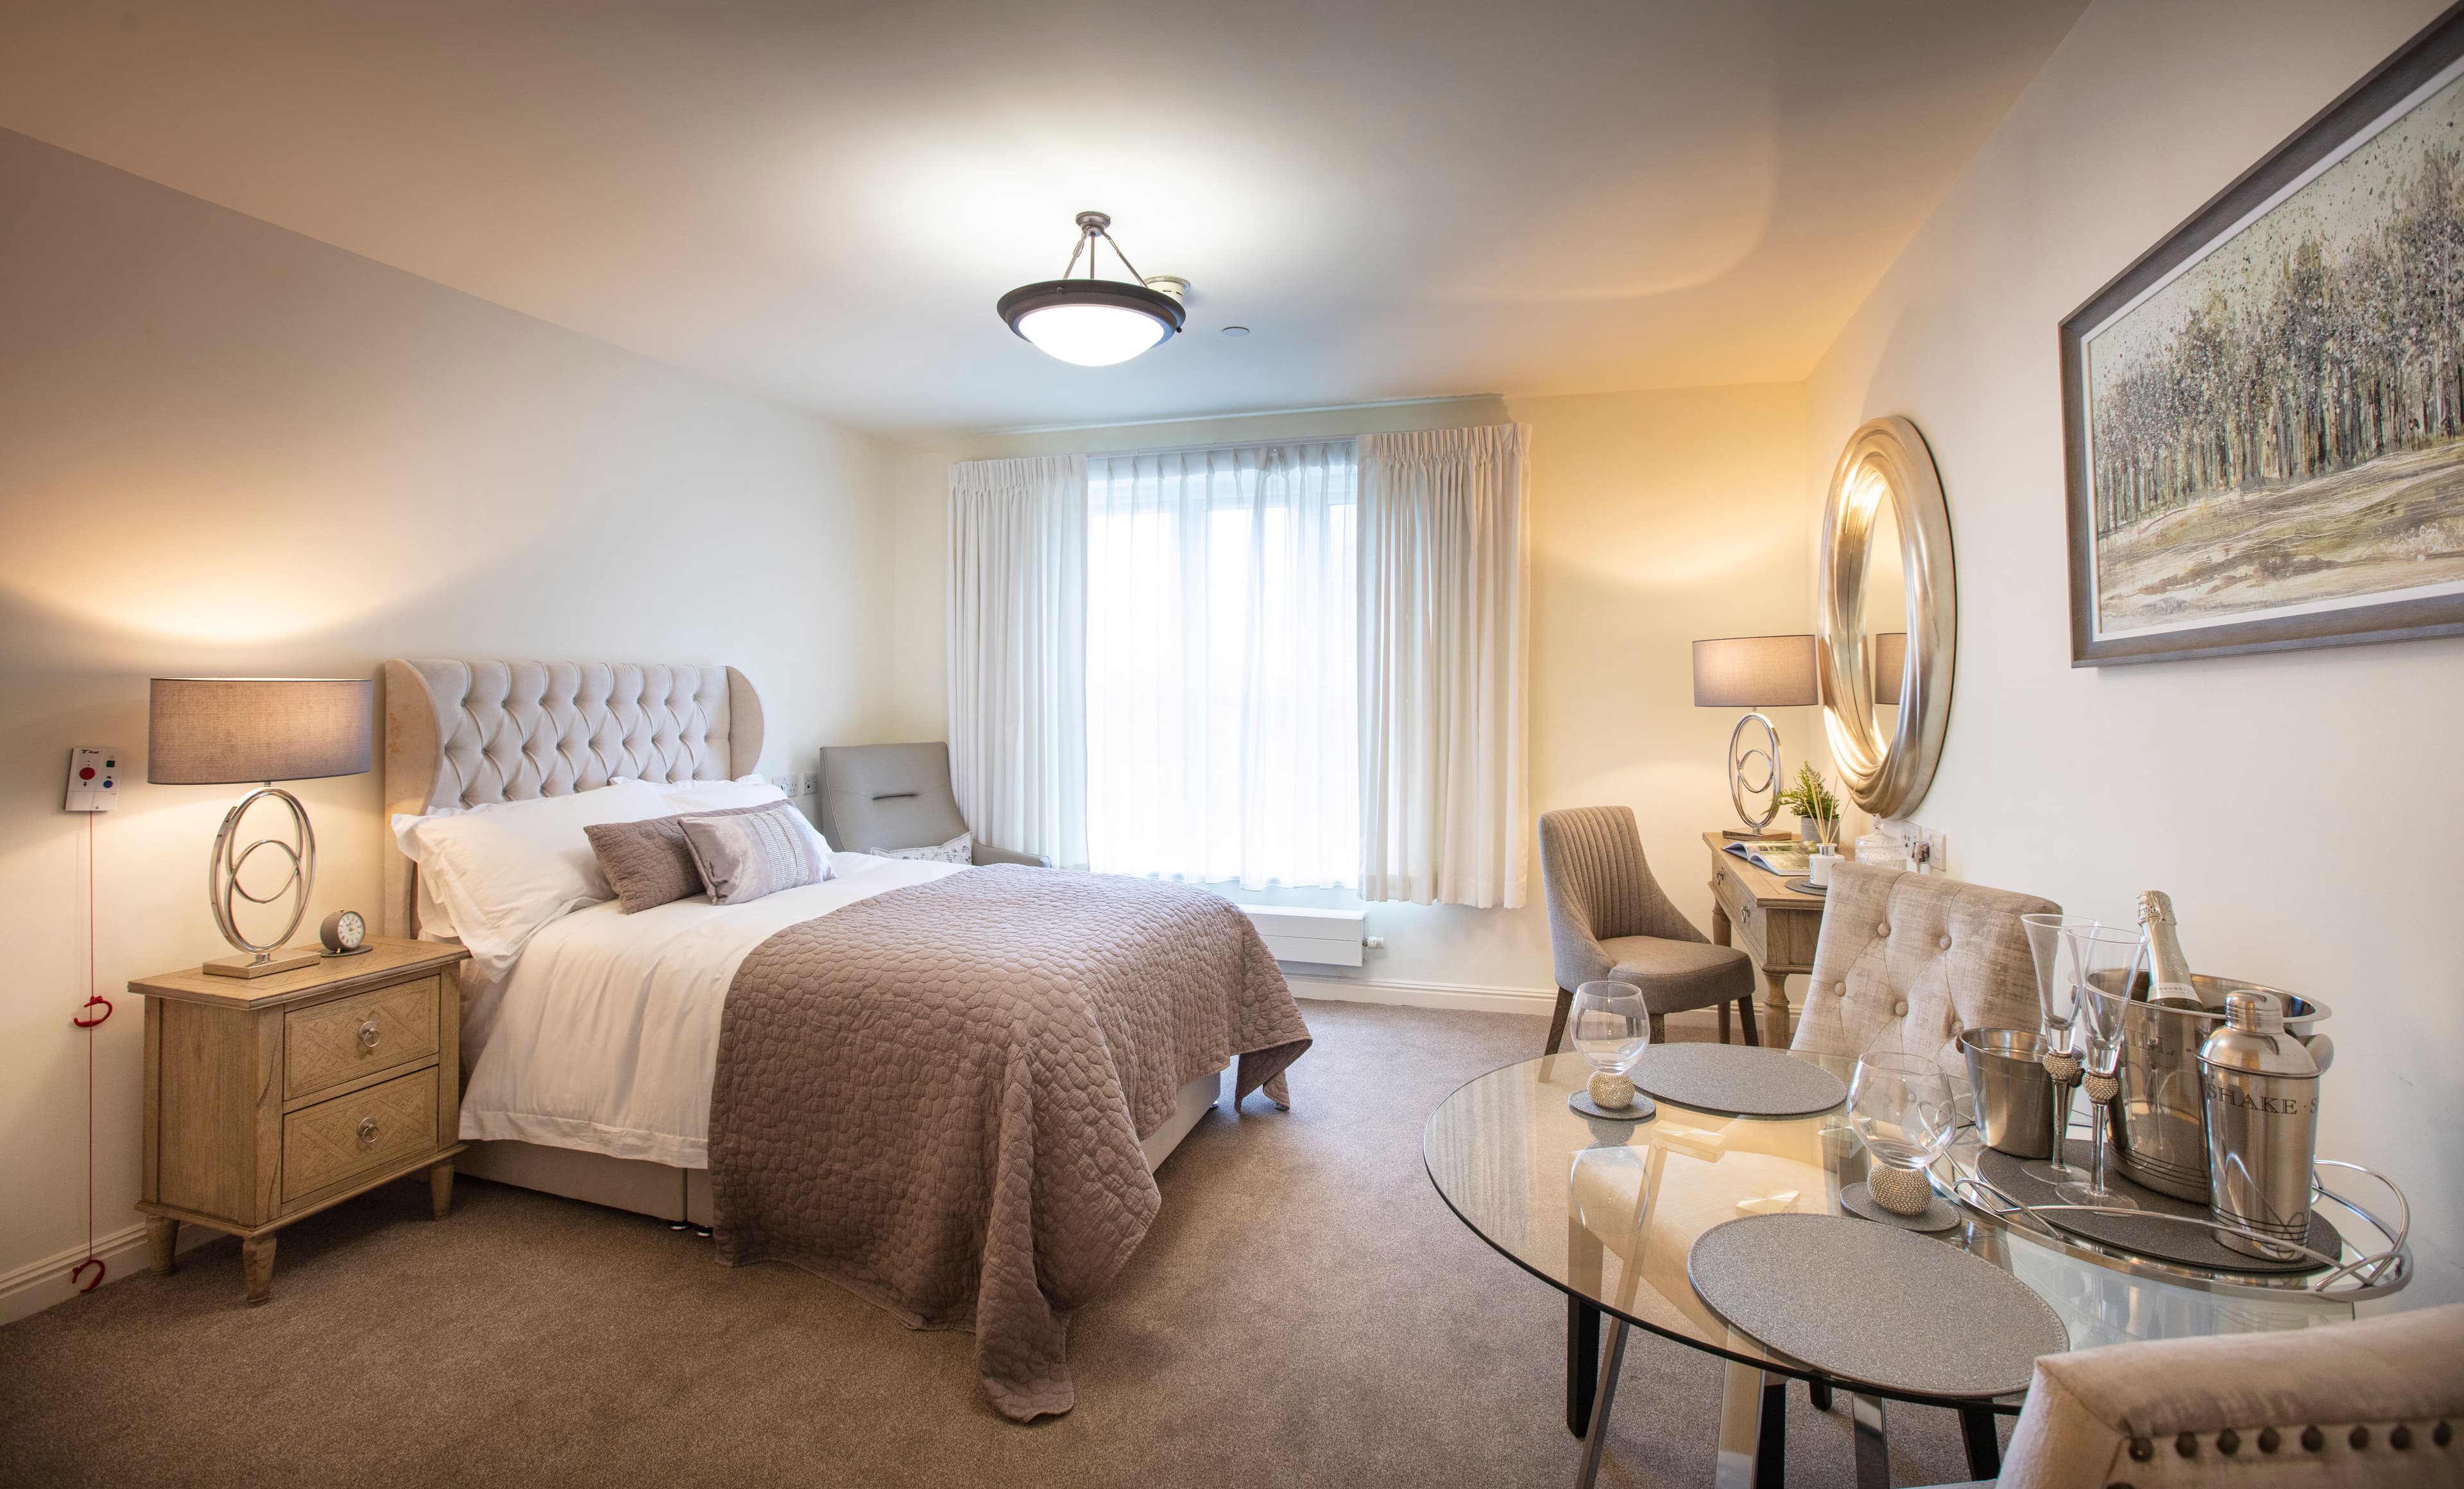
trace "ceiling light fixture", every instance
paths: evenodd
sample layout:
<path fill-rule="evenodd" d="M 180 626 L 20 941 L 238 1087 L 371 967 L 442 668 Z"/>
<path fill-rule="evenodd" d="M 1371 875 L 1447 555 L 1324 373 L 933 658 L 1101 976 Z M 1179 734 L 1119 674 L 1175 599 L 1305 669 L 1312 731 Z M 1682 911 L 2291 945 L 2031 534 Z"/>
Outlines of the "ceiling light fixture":
<path fill-rule="evenodd" d="M 1110 366 L 1124 362 L 1167 340 L 1182 328 L 1186 316 L 1181 302 L 1188 281 L 1172 276 L 1141 277 L 1109 233 L 1111 217 L 1099 211 L 1081 211 L 1075 218 L 1081 233 L 1061 278 L 1023 285 L 1001 297 L 996 310 L 1016 334 L 1055 358 L 1080 366 Z M 1130 280 L 1096 278 L 1094 239 L 1110 241 Z M 1088 278 L 1071 279 L 1082 254 L 1087 258 Z"/>

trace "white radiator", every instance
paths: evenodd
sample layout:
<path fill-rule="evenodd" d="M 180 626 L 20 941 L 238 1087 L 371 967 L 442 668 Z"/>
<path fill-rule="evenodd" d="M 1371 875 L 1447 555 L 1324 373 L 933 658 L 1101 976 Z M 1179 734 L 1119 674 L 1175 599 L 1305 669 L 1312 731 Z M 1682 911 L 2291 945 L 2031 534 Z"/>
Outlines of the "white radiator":
<path fill-rule="evenodd" d="M 1240 906 L 1253 921 L 1266 945 L 1278 961 L 1359 967 L 1363 963 L 1364 912 L 1246 904 Z"/>

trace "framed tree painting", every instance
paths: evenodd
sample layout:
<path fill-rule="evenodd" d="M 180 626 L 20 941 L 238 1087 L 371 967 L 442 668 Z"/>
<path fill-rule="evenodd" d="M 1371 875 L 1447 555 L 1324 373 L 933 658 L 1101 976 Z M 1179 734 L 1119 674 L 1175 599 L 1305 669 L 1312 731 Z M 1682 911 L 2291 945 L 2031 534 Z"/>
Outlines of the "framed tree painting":
<path fill-rule="evenodd" d="M 2459 3 L 2063 321 L 2059 338 L 2064 404 L 2073 665 L 2091 666 L 2464 633 L 2464 5 Z"/>

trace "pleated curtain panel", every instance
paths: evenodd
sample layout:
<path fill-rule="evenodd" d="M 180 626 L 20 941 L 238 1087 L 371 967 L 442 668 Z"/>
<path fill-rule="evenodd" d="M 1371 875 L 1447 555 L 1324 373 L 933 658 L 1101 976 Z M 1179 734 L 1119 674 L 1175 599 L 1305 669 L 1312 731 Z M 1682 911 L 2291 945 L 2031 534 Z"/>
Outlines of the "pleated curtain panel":
<path fill-rule="evenodd" d="M 1048 456 L 957 463 L 950 467 L 948 626 L 949 732 L 954 791 L 963 816 L 979 838 L 1003 848 L 1044 855 L 1067 869 L 1087 867 L 1086 643 L 1087 463 L 1083 456 Z"/>
<path fill-rule="evenodd" d="M 1492 907 L 1523 904 L 1528 878 L 1529 427 L 1520 424 L 1366 436 L 1360 442 L 1361 899 Z"/>

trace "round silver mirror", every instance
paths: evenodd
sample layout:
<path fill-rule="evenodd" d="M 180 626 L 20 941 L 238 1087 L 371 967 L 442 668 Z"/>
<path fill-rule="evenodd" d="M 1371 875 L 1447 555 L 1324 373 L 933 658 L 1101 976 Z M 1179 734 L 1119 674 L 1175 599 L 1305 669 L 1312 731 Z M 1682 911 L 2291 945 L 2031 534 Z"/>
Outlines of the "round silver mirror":
<path fill-rule="evenodd" d="M 1956 591 L 1947 507 L 1930 451 L 1912 422 L 1891 415 L 1869 422 L 1852 435 L 1835 470 L 1824 512 L 1817 615 L 1817 644 L 1826 728 L 1834 759 L 1851 800 L 1878 818 L 1903 815 L 1923 799 L 1937 768 L 1947 724 L 1956 646 Z M 1886 662 L 1896 676 L 1877 676 Z"/>

